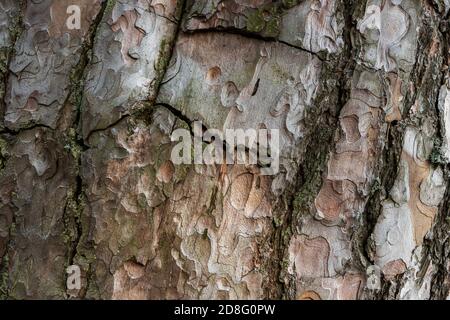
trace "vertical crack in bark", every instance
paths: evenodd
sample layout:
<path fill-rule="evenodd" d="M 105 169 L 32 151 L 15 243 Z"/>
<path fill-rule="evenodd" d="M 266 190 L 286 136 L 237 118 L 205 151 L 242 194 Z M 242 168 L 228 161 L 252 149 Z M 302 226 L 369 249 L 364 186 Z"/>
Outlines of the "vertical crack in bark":
<path fill-rule="evenodd" d="M 449 234 L 450 226 L 450 219 L 449 215 L 450 207 L 450 181 L 447 185 L 447 189 L 444 202 L 441 206 L 435 221 L 431 239 L 426 239 L 425 242 L 426 251 L 425 253 L 426 259 L 430 259 L 435 265 L 436 271 L 431 282 L 431 294 L 430 299 L 443 300 L 447 299 L 450 293 L 450 238 Z M 448 167 L 446 171 L 448 175 Z"/>
<path fill-rule="evenodd" d="M 293 277 L 287 273 L 287 257 L 290 240 L 301 223 L 301 216 L 310 214 L 313 204 L 322 184 L 323 173 L 326 169 L 330 151 L 333 147 L 333 140 L 338 127 L 340 111 L 346 103 L 350 95 L 350 88 L 348 83 L 355 67 L 355 62 L 352 56 L 354 50 L 351 39 L 351 34 L 355 27 L 351 17 L 356 5 L 353 0 L 347 0 L 341 2 L 345 18 L 344 39 L 344 48 L 340 54 L 329 61 L 324 59 L 324 70 L 321 75 L 322 83 L 322 91 L 316 99 L 318 105 L 305 122 L 315 124 L 311 127 L 307 139 L 301 142 L 307 151 L 303 160 L 299 165 L 297 175 L 294 184 L 288 187 L 285 192 L 277 202 L 273 224 L 274 230 L 268 241 L 274 250 L 273 257 L 268 263 L 268 269 L 272 274 L 267 281 L 267 295 L 269 299 L 295 299 L 296 290 Z M 337 92 L 333 94 L 334 88 L 328 88 L 327 81 L 331 78 L 337 78 L 338 87 L 336 88 Z M 336 107 L 333 106 L 334 99 L 326 102 L 322 99 L 331 96 L 336 95 Z"/>
<path fill-rule="evenodd" d="M 71 104 L 74 108 L 75 116 L 66 137 L 69 141 L 70 150 L 75 162 L 75 169 L 76 173 L 74 190 L 70 194 L 65 207 L 63 216 L 65 227 L 64 231 L 69 240 L 69 251 L 67 259 L 67 265 L 69 266 L 74 264 L 75 257 L 79 254 L 78 248 L 81 243 L 83 232 L 83 225 L 82 223 L 85 198 L 83 187 L 83 181 L 80 172 L 81 166 L 82 154 L 87 148 L 80 132 L 81 127 L 82 109 L 82 102 L 85 76 L 85 72 L 93 56 L 92 50 L 94 45 L 97 32 L 107 8 L 111 4 L 112 0 L 105 0 L 99 12 L 90 27 L 87 38 L 81 49 L 82 51 L 78 65 L 71 71 L 71 88 L 66 103 Z M 89 281 L 89 274 L 90 270 L 87 271 L 87 278 Z M 61 131 L 63 125 L 59 125 Z"/>
<path fill-rule="evenodd" d="M 22 18 L 26 8 L 26 0 L 19 0 L 19 14 L 16 15 L 12 23 L 10 30 L 11 44 L 10 48 L 4 49 L 5 59 L 4 61 L 0 61 L 0 68 L 5 69 L 0 71 L 1 73 L 3 90 L 0 94 L 0 141 L 0 175 L 7 160 L 7 150 L 10 146 L 8 142 L 2 138 L 3 134 L 11 135 L 15 134 L 4 127 L 4 114 L 6 107 L 5 96 L 8 85 L 9 66 L 14 52 L 17 40 L 25 28 Z M 4 254 L 0 258 L 0 299 L 8 299 L 9 295 L 9 249 L 11 245 L 11 240 L 15 225 L 16 225 L 16 217 L 14 213 L 12 216 L 12 222 L 8 230 L 9 235 L 8 240 Z"/>
<path fill-rule="evenodd" d="M 450 294 L 450 238 L 449 234 L 450 230 L 450 181 L 447 185 L 444 201 L 440 207 L 431 233 L 433 237 L 425 240 L 425 246 L 426 250 L 424 256 L 428 257 L 434 264 L 437 270 L 432 279 L 431 286 L 431 294 L 430 299 L 434 299 L 445 300 Z M 450 51 L 449 14 L 447 14 L 446 20 L 442 21 L 440 27 L 442 50 L 443 60 L 446 64 L 447 78 L 444 70 L 440 83 L 441 87 L 445 85 L 446 80 L 448 80 L 448 74 L 449 68 L 448 63 L 450 60 Z M 439 109 L 439 100 L 437 96 L 435 103 L 435 111 L 440 119 L 443 115 Z M 446 163 L 444 167 L 444 174 L 448 177 L 450 174 L 450 166 Z M 444 138 L 441 130 L 437 130 L 441 141 Z"/>
<path fill-rule="evenodd" d="M 409 82 L 413 86 L 405 96 L 405 107 L 400 122 L 395 121 L 389 124 L 382 155 L 378 164 L 376 176 L 380 177 L 373 189 L 363 215 L 364 221 L 361 235 L 363 239 L 360 250 L 367 263 L 374 263 L 372 258 L 375 253 L 371 237 L 382 209 L 382 202 L 387 199 L 397 177 L 400 159 L 402 152 L 405 133 L 407 126 L 416 124 L 420 119 L 409 111 L 417 103 L 420 96 L 432 97 L 428 110 L 430 117 L 437 117 L 438 123 L 440 115 L 438 108 L 438 104 L 440 85 L 444 83 L 445 78 L 441 71 L 448 58 L 448 43 L 444 40 L 440 31 L 435 28 L 437 18 L 426 13 L 423 13 L 422 21 L 423 25 L 418 40 L 419 45 Z M 440 241 L 448 237 L 442 237 L 442 231 L 447 227 L 445 223 L 445 208 L 448 208 L 448 185 L 445 200 L 434 220 L 432 234 L 438 233 L 439 237 L 435 240 L 425 239 L 424 250 L 420 264 L 419 281 L 422 281 L 429 264 L 428 251 L 435 251 L 431 259 L 439 265 L 440 271 L 435 276 L 433 280 L 434 285 L 438 278 L 442 280 L 445 276 L 445 260 L 445 242 L 441 247 Z M 381 290 L 365 291 L 365 298 L 370 299 L 399 299 L 401 291 L 406 281 L 405 272 L 391 279 L 381 278 Z M 429 30 L 436 32 L 443 48 L 441 48 L 443 60 L 434 59 L 432 55 L 434 36 L 430 36 Z M 435 291 L 439 297 L 445 299 L 445 289 L 448 295 L 448 288 Z M 442 135 L 438 124 L 436 136 Z M 434 75 L 439 75 L 437 82 Z M 439 88 L 434 84 L 439 83 Z"/>
<path fill-rule="evenodd" d="M 167 19 L 171 23 L 177 24 L 176 33 L 161 42 L 160 56 L 155 63 L 156 77 L 152 81 L 150 85 L 150 92 L 154 93 L 148 97 L 148 101 L 140 101 L 136 102 L 134 107 L 126 114 L 104 128 L 97 129 L 90 132 L 84 140 L 80 133 L 82 129 L 81 125 L 83 114 L 82 106 L 83 94 L 83 80 L 77 88 L 77 114 L 75 122 L 75 126 L 78 132 L 76 141 L 75 142 L 81 150 L 80 154 L 77 158 L 78 163 L 76 192 L 74 196 L 78 213 L 76 216 L 77 235 L 73 245 L 72 252 L 69 258 L 69 264 L 73 264 L 77 257 L 85 255 L 96 255 L 92 246 L 84 241 L 83 237 L 86 232 L 83 228 L 84 224 L 82 220 L 90 217 L 83 217 L 81 213 L 85 205 L 85 198 L 83 181 L 79 171 L 82 164 L 81 159 L 82 154 L 91 147 L 85 144 L 88 143 L 89 139 L 94 133 L 108 130 L 129 117 L 142 120 L 147 123 L 150 123 L 161 83 L 163 79 L 174 50 L 175 42 L 180 31 L 180 23 Z M 102 9 L 93 25 L 91 35 L 91 39 L 87 44 L 83 57 L 84 63 L 80 69 L 81 76 L 85 76 L 85 71 L 93 57 L 88 57 L 89 51 L 92 55 L 93 51 L 94 42 L 97 30 L 104 17 L 106 9 L 114 7 L 115 0 L 108 0 L 103 5 Z M 92 281 L 93 277 L 92 263 L 89 262 L 89 268 L 86 272 L 86 284 L 82 287 L 86 288 L 78 297 L 84 298 L 88 290 L 92 290 L 95 285 Z M 184 11 L 185 1 L 180 1 L 177 8 L 176 16 L 180 16 Z M 88 262 L 90 258 L 85 257 Z M 85 246 L 81 251 L 81 246 Z"/>
<path fill-rule="evenodd" d="M 151 114 L 148 110 L 154 107 L 159 94 L 160 88 L 167 71 L 167 69 L 174 53 L 175 45 L 181 31 L 181 22 L 185 13 L 186 4 L 186 0 L 182 0 L 177 2 L 177 11 L 175 15 L 178 17 L 178 21 L 167 20 L 173 23 L 177 26 L 174 36 L 167 41 L 162 42 L 160 52 L 161 52 L 161 56 L 156 63 L 155 66 L 158 72 L 157 76 L 151 85 L 155 87 L 154 94 L 151 96 L 149 98 L 148 108 L 143 108 L 134 114 L 136 118 L 140 118 L 148 123 L 151 121 Z"/>

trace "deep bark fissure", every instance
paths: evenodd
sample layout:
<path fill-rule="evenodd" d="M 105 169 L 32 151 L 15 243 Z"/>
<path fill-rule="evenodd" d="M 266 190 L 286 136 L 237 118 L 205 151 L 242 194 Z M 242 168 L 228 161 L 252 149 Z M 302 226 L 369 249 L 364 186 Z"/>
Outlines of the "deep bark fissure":
<path fill-rule="evenodd" d="M 448 212 L 450 211 L 450 183 L 448 183 L 445 201 L 441 206 L 433 227 L 431 239 L 425 239 L 426 248 L 425 257 L 430 257 L 431 261 L 438 267 L 432 281 L 432 286 L 430 299 L 445 300 L 448 296 L 450 292 L 450 262 L 449 264 L 450 256 L 450 239 L 449 235 L 450 225 L 450 220 Z"/>
<path fill-rule="evenodd" d="M 11 48 L 5 49 L 6 53 L 6 61 L 4 62 L 5 72 L 1 75 L 3 78 L 3 95 L 1 96 L 0 111 L 0 115 L 2 118 L 0 121 L 0 138 L 1 140 L 3 135 L 13 136 L 19 133 L 11 130 L 9 130 L 4 124 L 4 115 L 6 111 L 6 103 L 5 99 L 8 86 L 8 77 L 10 70 L 10 65 L 17 41 L 25 27 L 22 20 L 22 14 L 26 9 L 26 2 L 23 0 L 19 0 L 19 13 L 15 18 L 9 33 L 11 38 Z M 9 227 L 8 234 L 8 240 L 4 254 L 0 258 L 0 298 L 8 299 L 9 295 L 9 276 L 10 278 L 9 269 L 9 251 L 13 235 L 13 229 L 16 224 L 16 215 L 13 213 L 11 226 Z M 6 163 L 7 159 L 0 153 L 0 163 L 2 167 Z M 0 167 L 0 172 L 1 174 L 4 168 Z M 7 141 L 11 140 L 8 137 Z M 1 150 L 2 153 L 5 150 Z"/>
<path fill-rule="evenodd" d="M 326 170 L 329 154 L 334 146 L 333 140 L 336 132 L 339 128 L 339 113 L 347 102 L 350 95 L 350 89 L 347 84 L 355 68 L 355 62 L 352 57 L 353 47 L 351 37 L 355 25 L 352 19 L 352 14 L 355 4 L 350 0 L 348 4 L 350 9 L 345 11 L 344 47 L 339 56 L 332 61 L 327 61 L 316 54 L 302 48 L 280 41 L 281 43 L 317 56 L 320 60 L 331 65 L 336 62 L 335 67 L 330 67 L 326 74 L 338 74 L 337 105 L 334 110 L 330 110 L 330 106 L 326 107 L 317 114 L 315 120 L 316 124 L 311 130 L 310 139 L 301 143 L 307 145 L 306 150 L 312 150 L 299 165 L 295 181 L 287 190 L 295 190 L 285 192 L 277 203 L 278 209 L 281 213 L 281 222 L 274 222 L 274 230 L 270 241 L 275 249 L 276 254 L 269 268 L 273 270 L 274 275 L 268 278 L 276 281 L 270 281 L 267 287 L 271 288 L 267 296 L 271 299 L 295 299 L 296 287 L 291 283 L 293 279 L 286 271 L 287 250 L 292 237 L 301 223 L 300 216 L 311 214 L 314 198 L 317 194 L 322 183 L 323 174 Z"/>
<path fill-rule="evenodd" d="M 365 211 L 364 216 L 366 220 L 368 237 L 364 243 L 364 248 L 369 261 L 373 263 L 371 257 L 373 253 L 369 240 L 370 236 L 374 232 L 375 225 L 381 212 L 381 203 L 390 197 L 389 194 L 397 177 L 404 136 L 406 127 L 418 120 L 409 112 L 416 102 L 417 103 L 419 95 L 425 93 L 435 97 L 429 106 L 432 112 L 437 119 L 436 135 L 440 138 L 441 132 L 439 124 L 440 114 L 438 107 L 439 91 L 440 88 L 432 87 L 430 92 L 427 84 L 433 82 L 432 75 L 439 72 L 446 60 L 445 57 L 448 53 L 446 49 L 447 45 L 445 41 L 441 42 L 444 46 L 441 50 L 444 56 L 443 63 L 437 63 L 435 68 L 434 60 L 429 53 L 432 47 L 434 38 L 429 36 L 428 30 L 432 30 L 438 33 L 438 38 L 443 38 L 435 24 L 436 16 L 425 16 L 422 21 L 423 25 L 420 34 L 419 43 L 413 68 L 411 72 L 410 81 L 414 86 L 414 90 L 406 95 L 406 99 L 405 106 L 401 121 L 393 123 L 388 127 L 388 132 L 385 147 L 384 145 L 382 160 L 380 168 L 380 186 L 370 198 Z M 369 299 L 396 299 L 400 298 L 400 292 L 406 280 L 405 274 L 401 274 L 392 279 L 381 278 L 381 289 L 377 291 L 366 292 Z M 428 266 L 428 254 L 424 253 L 420 266 L 422 274 L 419 277 L 420 284 L 423 280 L 424 274 Z M 439 83 L 443 86 L 445 79 L 445 75 L 441 73 Z M 424 245 L 424 251 L 428 251 L 428 245 L 436 245 L 432 242 Z M 440 227 L 438 215 L 436 219 L 435 225 Z M 444 299 L 444 292 L 439 298 Z"/>
<path fill-rule="evenodd" d="M 425 249 L 424 260 L 429 257 L 437 268 L 435 275 L 433 275 L 431 286 L 432 286 L 430 299 L 436 299 L 445 300 L 450 294 L 450 241 L 449 237 L 450 223 L 449 213 L 450 209 L 450 182 L 447 183 L 446 194 L 443 202 L 440 207 L 431 232 L 431 238 L 425 240 Z M 449 23 L 450 11 L 439 26 L 441 35 L 443 61 L 449 61 L 450 57 L 450 43 Z M 447 65 L 447 74 L 443 71 L 440 84 L 442 88 L 449 79 L 448 69 Z M 434 104 L 436 113 L 439 119 L 443 116 L 439 109 L 439 97 L 437 96 Z M 444 164 L 444 172 L 448 177 L 450 169 L 448 164 Z M 443 137 L 441 127 L 438 127 L 438 134 L 441 144 Z M 440 152 L 441 145 L 438 146 Z"/>
<path fill-rule="evenodd" d="M 71 197 L 67 202 L 64 211 L 63 217 L 65 221 L 65 232 L 68 233 L 70 228 L 74 228 L 75 235 L 72 235 L 71 243 L 69 243 L 69 250 L 67 260 L 67 265 L 70 266 L 74 264 L 74 260 L 78 252 L 78 247 L 82 238 L 83 228 L 81 221 L 84 207 L 84 183 L 80 171 L 82 164 L 82 153 L 89 148 L 85 143 L 79 130 L 81 130 L 83 93 L 87 67 L 88 67 L 93 57 L 93 48 L 98 29 L 103 19 L 107 7 L 110 3 L 110 0 L 105 0 L 102 4 L 101 8 L 91 25 L 87 34 L 87 37 L 81 49 L 80 60 L 76 67 L 72 69 L 71 76 L 71 88 L 67 98 L 66 103 L 71 103 L 74 107 L 75 116 L 71 127 L 74 132 L 70 138 L 71 148 L 79 149 L 75 153 L 75 167 L 76 172 L 75 181 L 75 189 Z M 67 206 L 72 205 L 70 209 Z M 64 269 L 64 275 L 67 275 Z"/>

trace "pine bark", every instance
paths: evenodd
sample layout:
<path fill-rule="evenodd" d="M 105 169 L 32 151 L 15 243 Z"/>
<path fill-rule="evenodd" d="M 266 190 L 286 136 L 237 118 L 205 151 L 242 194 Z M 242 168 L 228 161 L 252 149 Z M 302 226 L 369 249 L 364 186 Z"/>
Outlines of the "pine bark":
<path fill-rule="evenodd" d="M 450 299 L 450 168 L 450 121 L 449 30 L 450 2 L 446 0 L 222 0 L 20 0 L 0 0 L 0 297 L 4 299 L 442 299 Z M 193 131 L 193 122 L 201 121 L 205 129 L 280 129 L 280 172 L 272 176 L 262 175 L 259 165 L 176 165 L 171 161 L 172 133 L 179 128 Z M 81 290 L 68 290 L 66 267 L 74 265 L 81 268 Z M 69 5 L 81 8 L 81 28 L 70 29 L 67 23 Z"/>

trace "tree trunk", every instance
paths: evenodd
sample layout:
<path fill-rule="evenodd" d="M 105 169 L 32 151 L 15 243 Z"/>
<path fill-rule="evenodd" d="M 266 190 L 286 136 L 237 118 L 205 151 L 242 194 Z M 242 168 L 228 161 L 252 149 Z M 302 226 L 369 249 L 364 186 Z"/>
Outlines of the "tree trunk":
<path fill-rule="evenodd" d="M 0 0 L 0 231 L 0 297 L 7 299 L 57 298 L 122 299 L 443 299 L 450 298 L 450 206 L 449 169 L 450 153 L 449 0 L 247 0 L 42 0 Z M 196 121 L 201 121 L 200 133 L 214 129 L 279 129 L 279 170 L 270 175 L 263 174 L 265 163 L 229 164 L 175 164 L 173 133 L 185 130 L 196 137 Z M 70 265 L 81 269 L 81 287 L 70 287 Z M 202 141 L 204 149 L 214 143 Z"/>

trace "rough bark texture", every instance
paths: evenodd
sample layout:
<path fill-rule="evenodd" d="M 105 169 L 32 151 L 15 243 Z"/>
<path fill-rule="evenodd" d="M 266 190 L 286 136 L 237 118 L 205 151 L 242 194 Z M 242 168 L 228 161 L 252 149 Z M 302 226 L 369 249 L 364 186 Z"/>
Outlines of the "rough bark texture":
<path fill-rule="evenodd" d="M 450 151 L 449 0 L 94 0 L 0 0 L 0 298 L 12 299 L 57 298 L 130 299 L 448 299 L 450 287 Z M 279 128 L 281 169 L 276 176 L 262 176 L 258 165 L 173 165 L 171 133 L 178 128 L 191 129 L 194 120 L 201 120 L 206 129 Z M 79 265 L 82 272 L 82 290 L 66 289 L 66 266 Z M 75 4 L 81 8 L 81 29 L 71 30 L 66 26 L 67 6 Z"/>

